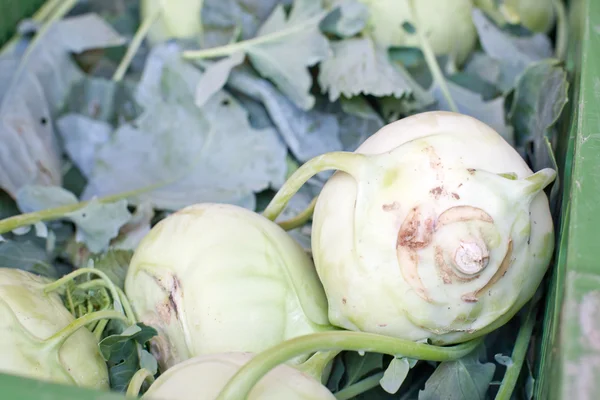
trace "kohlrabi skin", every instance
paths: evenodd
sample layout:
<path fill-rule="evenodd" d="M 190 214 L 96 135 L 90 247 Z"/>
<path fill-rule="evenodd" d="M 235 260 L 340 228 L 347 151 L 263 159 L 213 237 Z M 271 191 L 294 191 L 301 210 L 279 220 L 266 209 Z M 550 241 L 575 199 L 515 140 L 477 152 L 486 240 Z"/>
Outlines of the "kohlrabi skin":
<path fill-rule="evenodd" d="M 101 389 L 109 389 L 109 381 L 107 368 L 98 348 L 98 343 L 93 334 L 83 324 L 79 324 L 64 306 L 58 294 L 44 292 L 51 281 L 25 271 L 14 269 L 0 268 L 0 355 L 0 372 L 58 383 Z"/>
<path fill-rule="evenodd" d="M 385 47 L 398 47 L 402 46 L 421 47 L 418 35 L 408 32 L 404 26 L 406 22 L 423 31 L 433 50 L 438 55 L 449 55 L 460 65 L 465 61 L 476 45 L 477 37 L 477 32 L 473 23 L 471 12 L 473 5 L 473 0 L 358 0 L 368 6 L 369 12 L 369 21 L 366 31 L 371 34 L 378 44 Z M 411 9 L 411 1 L 414 8 L 414 15 Z"/>
<path fill-rule="evenodd" d="M 142 399 L 153 400 L 214 400 L 226 384 L 242 366 L 252 359 L 253 354 L 237 352 L 207 355 L 196 357 L 178 364 L 167 371 L 158 378 L 144 395 Z M 333 394 L 319 382 L 311 377 L 285 364 L 281 364 L 268 372 L 252 389 L 246 400 L 335 400 Z"/>
<path fill-rule="evenodd" d="M 311 259 L 300 246 L 279 226 L 260 215 L 244 208 L 223 204 L 198 204 L 178 211 L 158 223 L 142 241 L 136 250 L 131 262 L 125 284 L 126 293 L 140 321 L 157 329 L 159 335 L 151 341 L 151 348 L 162 370 L 198 355 L 235 351 L 259 352 L 282 341 L 297 336 L 332 329 L 327 318 L 327 300 Z M 309 356 L 304 356 L 294 361 L 302 362 Z"/>
<path fill-rule="evenodd" d="M 201 13 L 204 0 L 141 0 L 140 7 L 140 17 L 142 21 L 150 18 L 155 19 L 147 36 L 148 40 L 151 44 L 155 44 L 166 41 L 170 39 L 185 39 L 199 37 L 202 32 L 202 28 Z"/>
<path fill-rule="evenodd" d="M 328 298 L 330 322 L 338 327 L 417 341 L 428 339 L 437 344 L 457 343 L 482 335 L 504 324 L 532 297 L 548 267 L 554 247 L 554 231 L 548 200 L 543 189 L 555 179 L 555 170 L 544 169 L 534 174 L 521 157 L 498 133 L 480 121 L 465 115 L 437 111 L 418 114 L 387 125 L 364 142 L 355 153 L 329 153 L 309 161 L 292 176 L 263 213 L 272 220 L 295 190 L 313 174 L 326 169 L 339 169 L 325 185 L 316 203 L 312 228 L 312 247 L 314 262 Z"/>

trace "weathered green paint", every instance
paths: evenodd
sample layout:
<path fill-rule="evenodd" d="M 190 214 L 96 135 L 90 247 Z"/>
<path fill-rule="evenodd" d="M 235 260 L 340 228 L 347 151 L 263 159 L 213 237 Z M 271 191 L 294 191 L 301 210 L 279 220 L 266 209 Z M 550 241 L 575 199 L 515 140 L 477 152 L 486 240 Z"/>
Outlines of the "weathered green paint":
<path fill-rule="evenodd" d="M 565 134 L 561 141 L 558 155 L 559 165 L 563 165 L 563 192 L 561 228 L 558 253 L 546 298 L 546 307 L 539 361 L 536 376 L 535 399 L 597 399 L 600 393 L 600 253 L 599 240 L 600 214 L 598 207 L 600 196 L 600 0 L 576 0 L 570 2 L 572 37 L 568 66 L 572 74 L 571 113 L 563 126 Z"/>

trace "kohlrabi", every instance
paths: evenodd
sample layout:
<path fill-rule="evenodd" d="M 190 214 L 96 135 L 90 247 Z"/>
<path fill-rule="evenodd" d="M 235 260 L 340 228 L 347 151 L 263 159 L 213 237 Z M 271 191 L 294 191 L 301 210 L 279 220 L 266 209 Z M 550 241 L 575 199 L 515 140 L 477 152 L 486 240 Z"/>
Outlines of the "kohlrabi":
<path fill-rule="evenodd" d="M 57 281 L 52 281 L 22 270 L 4 268 L 0 268 L 0 355 L 0 371 L 4 373 L 29 377 L 41 380 L 100 389 L 109 389 L 109 380 L 107 366 L 99 350 L 97 337 L 85 327 L 93 322 L 109 319 L 118 319 L 127 320 L 123 313 L 109 310 L 93 312 L 76 319 L 69 312 L 56 292 L 69 280 L 76 275 L 93 272 L 85 269 L 66 276 Z"/>
<path fill-rule="evenodd" d="M 206 355 L 193 358 L 178 364 L 161 375 L 150 387 L 141 399 L 184 400 L 214 400 L 226 384 L 237 371 L 254 356 L 249 353 L 236 352 Z M 320 382 L 290 366 L 283 364 L 269 371 L 253 388 L 246 399 L 255 400 L 335 400 L 333 394 L 324 386 Z"/>
<path fill-rule="evenodd" d="M 378 44 L 384 47 L 398 47 L 402 46 L 421 47 L 419 36 L 413 32 L 411 28 L 421 29 L 436 55 L 448 55 L 459 64 L 463 63 L 475 47 L 477 39 L 477 32 L 472 21 L 471 11 L 473 6 L 473 0 L 358 0 L 368 6 L 369 12 L 369 21 L 366 29 Z"/>
<path fill-rule="evenodd" d="M 546 33 L 550 31 L 554 25 L 556 18 L 556 4 L 560 0 L 502 0 L 498 2 L 495 0 L 475 0 L 475 5 L 480 8 L 498 22 L 514 24 L 520 24 L 533 32 Z"/>
<path fill-rule="evenodd" d="M 182 209 L 159 222 L 141 242 L 132 258 L 125 283 L 126 293 L 140 321 L 155 328 L 159 335 L 152 340 L 151 347 L 163 371 L 194 356 L 231 351 L 258 352 L 295 336 L 332 329 L 327 318 L 327 300 L 311 259 L 300 246 L 279 226 L 260 215 L 240 207 L 223 204 L 200 204 Z M 303 362 L 308 356 L 303 356 L 294 361 Z"/>
<path fill-rule="evenodd" d="M 544 169 L 534 174 L 518 153 L 493 129 L 472 117 L 448 112 L 426 112 L 391 123 L 366 140 L 354 153 L 339 152 L 322 155 L 309 161 L 293 174 L 266 209 L 264 215 L 273 221 L 300 186 L 316 173 L 329 169 L 339 170 L 329 179 L 319 196 L 314 213 L 312 231 L 312 248 L 315 265 L 327 295 L 330 322 L 338 327 L 417 341 L 429 339 L 438 344 L 456 343 L 482 335 L 504 324 L 532 297 L 548 267 L 554 245 L 554 231 L 548 200 L 543 189 L 555 179 L 555 170 Z"/>
<path fill-rule="evenodd" d="M 171 39 L 178 39 L 199 38 L 202 32 L 202 26 L 201 13 L 204 0 L 141 0 L 140 7 L 140 16 L 142 21 L 151 20 L 155 20 L 147 36 L 148 41 L 152 44 L 156 44 Z"/>

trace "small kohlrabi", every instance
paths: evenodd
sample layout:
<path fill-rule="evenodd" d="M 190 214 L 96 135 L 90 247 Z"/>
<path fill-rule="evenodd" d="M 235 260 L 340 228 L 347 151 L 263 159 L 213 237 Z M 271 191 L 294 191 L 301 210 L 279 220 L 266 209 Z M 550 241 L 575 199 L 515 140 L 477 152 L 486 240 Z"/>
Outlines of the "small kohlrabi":
<path fill-rule="evenodd" d="M 407 28 L 407 24 L 422 30 L 433 50 L 438 55 L 448 55 L 460 65 L 465 61 L 476 45 L 477 37 L 477 32 L 472 20 L 471 12 L 473 5 L 473 0 L 358 0 L 368 6 L 369 12 L 369 21 L 366 29 L 380 46 L 387 47 L 421 47 L 419 37 Z"/>
<path fill-rule="evenodd" d="M 126 319 L 123 314 L 113 311 L 100 311 L 75 319 L 65 307 L 60 297 L 56 292 L 62 282 L 47 279 L 22 270 L 4 268 L 0 268 L 0 355 L 0 372 L 60 383 L 100 389 L 109 389 L 109 380 L 107 366 L 99 350 L 97 338 L 84 326 L 101 319 L 112 318 Z"/>
<path fill-rule="evenodd" d="M 126 293 L 140 321 L 155 328 L 159 334 L 151 342 L 151 349 L 163 371 L 194 356 L 234 351 L 259 352 L 284 340 L 301 335 L 332 329 L 327 318 L 327 300 L 311 259 L 300 246 L 278 225 L 258 214 L 237 206 L 222 204 L 199 204 L 182 209 L 159 222 L 141 242 L 135 252 L 130 264 L 125 284 Z M 294 361 L 302 362 L 309 356 L 303 356 Z"/>
<path fill-rule="evenodd" d="M 198 38 L 202 32 L 202 26 L 201 13 L 204 0 L 142 0 L 140 4 L 140 16 L 142 21 L 149 19 L 155 19 L 151 28 L 148 33 L 147 38 L 150 44 L 155 44 L 166 41 L 170 39 L 179 39 Z"/>
<path fill-rule="evenodd" d="M 475 0 L 475 5 L 480 8 L 494 19 L 500 22 L 514 24 L 520 24 L 533 32 L 540 33 L 548 33 L 554 25 L 556 18 L 556 14 L 555 3 L 560 0 L 502 0 L 498 2 L 494 0 Z"/>
<path fill-rule="evenodd" d="M 237 371 L 254 356 L 250 353 L 236 352 L 198 356 L 178 364 L 161 375 L 150 387 L 141 399 L 184 400 L 214 400 L 226 384 Z M 253 387 L 246 400 L 335 400 L 333 394 L 324 386 L 312 377 L 284 364 L 272 369 Z"/>
<path fill-rule="evenodd" d="M 293 174 L 263 213 L 273 220 L 299 187 L 314 174 L 327 169 L 339 169 L 327 182 L 319 196 L 313 217 L 312 246 L 314 262 L 328 298 L 330 322 L 338 327 L 417 341 L 429 339 L 438 344 L 456 343 L 482 335 L 507 322 L 533 295 L 547 270 L 554 246 L 553 224 L 548 201 L 543 189 L 555 179 L 555 170 L 544 169 L 534 174 L 515 149 L 490 127 L 469 116 L 446 112 L 425 112 L 391 123 L 366 140 L 354 153 L 329 153 L 309 161 Z"/>

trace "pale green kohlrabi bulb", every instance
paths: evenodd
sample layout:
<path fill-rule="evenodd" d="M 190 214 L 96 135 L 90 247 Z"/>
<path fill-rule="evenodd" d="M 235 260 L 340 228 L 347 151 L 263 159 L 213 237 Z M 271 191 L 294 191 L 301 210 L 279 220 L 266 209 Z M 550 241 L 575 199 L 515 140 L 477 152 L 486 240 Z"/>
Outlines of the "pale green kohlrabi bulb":
<path fill-rule="evenodd" d="M 423 31 L 433 50 L 438 55 L 450 55 L 458 65 L 462 64 L 474 49 L 477 41 L 477 32 L 472 20 L 472 14 L 473 0 L 359 0 L 369 7 L 369 21 L 366 29 L 373 37 L 378 44 L 385 47 L 397 47 L 402 46 L 421 47 L 418 35 L 405 31 L 404 24 L 408 23 Z M 409 1 L 413 1 L 415 16 L 411 11 Z"/>
<path fill-rule="evenodd" d="M 226 384 L 242 366 L 252 359 L 252 354 L 238 352 L 206 355 L 193 358 L 176 365 L 164 373 L 155 381 L 142 398 L 152 400 L 214 400 Z M 327 388 L 310 376 L 285 364 L 281 364 L 267 373 L 252 389 L 247 400 L 335 400 L 334 396 Z"/>
<path fill-rule="evenodd" d="M 157 224 L 141 242 L 132 259 L 125 282 L 126 293 L 140 321 L 157 329 L 159 335 L 151 340 L 151 349 L 163 370 L 192 357 L 205 354 L 235 351 L 258 352 L 296 336 L 332 329 L 327 318 L 327 300 L 311 260 L 302 248 L 279 226 L 256 213 L 237 206 L 222 204 L 198 204 L 178 211 Z"/>
<path fill-rule="evenodd" d="M 548 33 L 554 25 L 556 20 L 555 0 L 503 0 L 497 5 L 494 0 L 475 0 L 475 5 L 480 8 L 494 19 L 502 23 L 521 24 L 532 32 L 543 33 Z"/>
<path fill-rule="evenodd" d="M 16 269 L 0 268 L 0 355 L 0 372 L 9 374 L 58 383 L 100 389 L 109 389 L 109 383 L 107 366 L 101 355 L 94 335 L 84 327 L 77 329 L 71 329 L 75 319 L 64 306 L 58 294 L 44 292 L 44 287 L 52 281 L 28 272 Z"/>
<path fill-rule="evenodd" d="M 555 171 L 546 169 L 534 174 L 516 151 L 497 133 L 487 125 L 469 116 L 445 112 L 426 112 L 391 123 L 370 137 L 357 149 L 357 153 L 371 155 L 355 173 L 336 172 L 326 184 L 318 198 L 313 219 L 312 246 L 314 261 L 329 301 L 329 318 L 332 324 L 351 330 L 376 333 L 412 340 L 430 339 L 437 344 L 460 342 L 483 334 L 506 322 L 532 297 L 548 267 L 554 247 L 554 230 L 547 197 L 542 190 L 555 179 Z"/>

